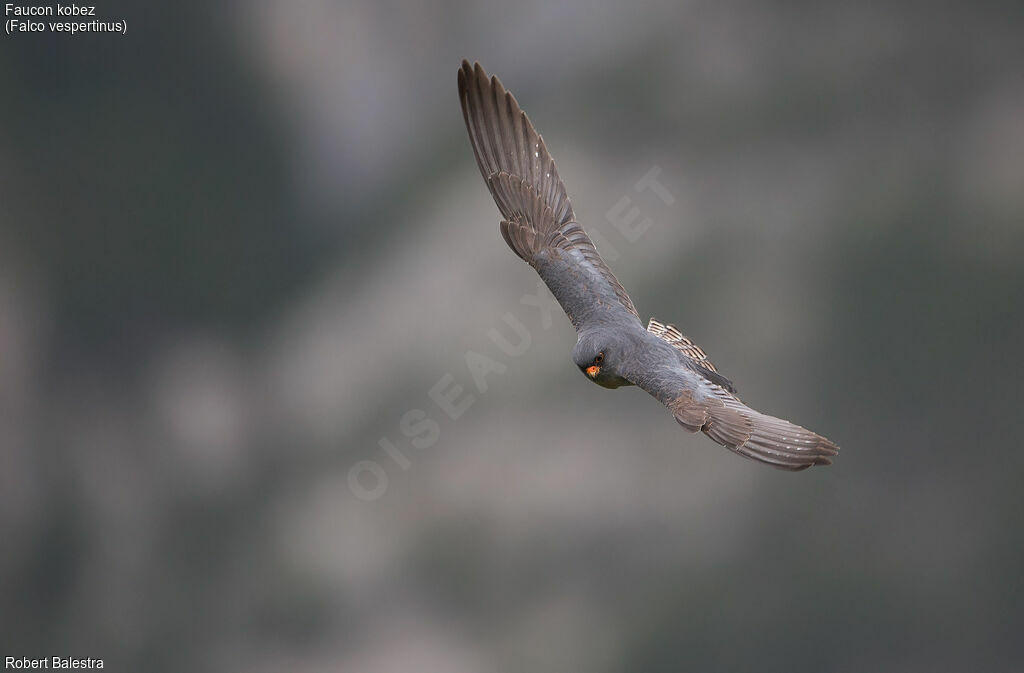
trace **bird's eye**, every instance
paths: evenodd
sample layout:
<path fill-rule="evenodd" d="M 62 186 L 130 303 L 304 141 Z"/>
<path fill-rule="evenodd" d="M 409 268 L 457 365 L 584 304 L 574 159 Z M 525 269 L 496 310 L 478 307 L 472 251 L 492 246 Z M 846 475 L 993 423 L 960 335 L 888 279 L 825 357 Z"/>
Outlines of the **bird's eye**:
<path fill-rule="evenodd" d="M 599 352 L 595 358 L 594 361 L 595 364 L 599 364 L 603 361 L 604 357 L 604 353 L 603 352 Z"/>

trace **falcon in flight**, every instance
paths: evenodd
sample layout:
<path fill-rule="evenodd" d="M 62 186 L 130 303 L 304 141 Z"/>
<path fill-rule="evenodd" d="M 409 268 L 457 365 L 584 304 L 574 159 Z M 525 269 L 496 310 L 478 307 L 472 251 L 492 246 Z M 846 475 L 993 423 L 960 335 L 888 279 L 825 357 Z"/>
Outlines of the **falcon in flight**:
<path fill-rule="evenodd" d="M 488 77 L 481 66 L 464 61 L 458 75 L 458 89 L 466 126 L 479 168 L 501 214 L 500 232 L 511 249 L 536 270 L 577 329 L 578 339 L 572 354 L 577 367 L 593 382 L 609 389 L 635 384 L 667 406 L 678 423 L 691 432 L 701 431 L 714 441 L 739 454 L 783 470 L 798 471 L 816 465 L 828 465 L 840 449 L 830 440 L 795 424 L 756 411 L 742 403 L 732 383 L 717 371 L 703 350 L 674 327 L 651 320 L 645 329 L 630 297 L 603 260 L 588 235 L 577 221 L 565 189 L 545 144 L 511 93 L 507 92 L 496 77 Z"/>

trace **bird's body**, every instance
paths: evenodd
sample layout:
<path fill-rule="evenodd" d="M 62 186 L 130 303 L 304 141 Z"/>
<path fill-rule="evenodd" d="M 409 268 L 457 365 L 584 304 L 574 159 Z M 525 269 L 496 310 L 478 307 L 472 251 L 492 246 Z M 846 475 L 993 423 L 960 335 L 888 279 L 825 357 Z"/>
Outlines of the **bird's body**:
<path fill-rule="evenodd" d="M 702 350 L 675 328 L 652 319 L 646 328 L 625 289 L 619 283 L 576 218 L 565 189 L 545 145 L 511 93 L 506 92 L 496 77 L 488 78 L 482 67 L 464 61 L 459 73 L 459 92 L 466 124 L 480 170 L 502 216 L 500 232 L 511 249 L 537 271 L 577 330 L 578 338 L 573 353 L 574 362 L 594 382 L 609 389 L 636 384 L 668 407 L 679 424 L 691 431 L 703 431 L 710 438 L 737 453 L 786 470 L 801 470 L 814 465 L 829 464 L 839 448 L 827 439 L 794 424 L 755 411 L 738 400 L 733 383 L 720 374 Z"/>

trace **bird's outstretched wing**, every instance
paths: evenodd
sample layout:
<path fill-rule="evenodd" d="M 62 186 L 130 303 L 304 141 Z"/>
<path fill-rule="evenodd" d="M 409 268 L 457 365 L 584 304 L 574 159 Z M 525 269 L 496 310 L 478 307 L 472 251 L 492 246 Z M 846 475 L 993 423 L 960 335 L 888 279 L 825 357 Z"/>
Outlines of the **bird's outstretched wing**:
<path fill-rule="evenodd" d="M 733 393 L 694 372 L 673 363 L 653 363 L 647 362 L 629 377 L 632 382 L 653 396 L 670 409 L 678 423 L 691 432 L 702 431 L 714 441 L 743 456 L 766 463 L 780 469 L 798 471 L 816 465 L 831 465 L 831 457 L 838 453 L 839 447 L 826 438 L 785 420 L 763 414 L 747 406 Z"/>
<path fill-rule="evenodd" d="M 578 330 L 584 325 L 624 313 L 639 321 L 639 316 L 629 296 L 600 256 L 590 238 L 577 222 L 564 186 L 544 142 L 514 98 L 495 77 L 488 77 L 481 66 L 463 61 L 458 77 L 459 96 L 471 143 L 482 175 L 503 217 L 500 228 L 503 238 L 516 254 L 536 269 Z"/>

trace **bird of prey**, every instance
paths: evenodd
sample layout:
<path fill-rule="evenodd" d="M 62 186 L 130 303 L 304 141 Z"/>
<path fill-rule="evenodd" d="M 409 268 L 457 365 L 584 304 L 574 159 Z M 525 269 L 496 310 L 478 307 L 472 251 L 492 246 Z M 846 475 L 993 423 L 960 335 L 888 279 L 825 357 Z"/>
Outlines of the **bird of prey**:
<path fill-rule="evenodd" d="M 703 431 L 708 437 L 736 453 L 783 470 L 798 471 L 816 465 L 828 465 L 839 449 L 832 441 L 790 422 L 760 413 L 741 402 L 732 383 L 711 363 L 703 350 L 674 327 L 651 319 L 646 329 L 630 297 L 608 267 L 577 219 L 554 163 L 543 140 L 517 102 L 496 77 L 488 77 L 481 65 L 464 61 L 458 73 L 458 89 L 466 126 L 479 168 L 501 214 L 500 231 L 507 245 L 538 272 L 569 318 L 579 335 L 572 354 L 576 365 L 590 380 L 606 388 L 636 385 L 666 405 L 678 423 L 691 432 Z"/>

